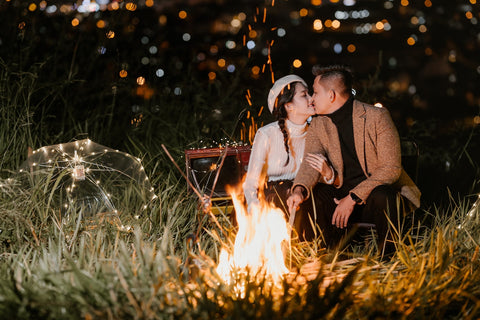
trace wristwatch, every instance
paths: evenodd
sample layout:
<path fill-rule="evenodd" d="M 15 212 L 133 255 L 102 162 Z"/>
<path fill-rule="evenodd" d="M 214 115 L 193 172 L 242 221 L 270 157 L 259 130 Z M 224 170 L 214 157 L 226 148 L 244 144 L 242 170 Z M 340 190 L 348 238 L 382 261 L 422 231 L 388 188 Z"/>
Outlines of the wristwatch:
<path fill-rule="evenodd" d="M 359 198 L 355 193 L 351 192 L 350 191 L 350 196 L 352 199 L 356 204 L 360 204 L 362 203 L 362 199 Z"/>

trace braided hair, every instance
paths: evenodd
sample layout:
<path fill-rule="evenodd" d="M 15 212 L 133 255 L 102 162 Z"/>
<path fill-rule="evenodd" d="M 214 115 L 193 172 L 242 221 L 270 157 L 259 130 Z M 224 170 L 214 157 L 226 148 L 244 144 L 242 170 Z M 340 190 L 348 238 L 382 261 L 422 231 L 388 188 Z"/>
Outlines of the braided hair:
<path fill-rule="evenodd" d="M 289 137 L 287 129 L 285 123 L 288 115 L 285 106 L 285 104 L 292 101 L 295 94 L 296 83 L 301 83 L 297 81 L 287 84 L 282 90 L 276 99 L 274 108 L 272 112 L 278 122 L 279 126 L 284 138 L 284 143 L 285 149 L 287 153 L 287 158 L 286 162 L 284 166 L 288 165 L 290 156 L 289 143 Z"/>

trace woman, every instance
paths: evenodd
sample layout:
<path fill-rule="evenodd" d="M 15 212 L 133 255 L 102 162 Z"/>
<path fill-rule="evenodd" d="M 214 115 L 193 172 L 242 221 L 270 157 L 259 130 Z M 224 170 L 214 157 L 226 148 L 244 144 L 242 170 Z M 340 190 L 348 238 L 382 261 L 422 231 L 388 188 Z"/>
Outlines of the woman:
<path fill-rule="evenodd" d="M 295 75 L 289 75 L 277 80 L 270 91 L 268 97 L 268 108 L 275 117 L 277 121 L 261 127 L 256 133 L 251 152 L 248 170 L 243 187 L 245 196 L 249 211 L 258 204 L 263 192 L 267 201 L 272 202 L 289 216 L 286 204 L 288 193 L 302 161 L 304 154 L 305 138 L 308 125 L 307 121 L 316 111 L 311 105 L 306 82 L 301 78 Z M 298 233 L 301 240 L 308 240 L 313 237 L 313 229 L 309 228 L 310 222 L 306 214 L 309 206 L 306 202 L 300 208 L 296 215 L 294 226 Z M 309 233 L 305 234 L 305 229 L 310 229 Z"/>

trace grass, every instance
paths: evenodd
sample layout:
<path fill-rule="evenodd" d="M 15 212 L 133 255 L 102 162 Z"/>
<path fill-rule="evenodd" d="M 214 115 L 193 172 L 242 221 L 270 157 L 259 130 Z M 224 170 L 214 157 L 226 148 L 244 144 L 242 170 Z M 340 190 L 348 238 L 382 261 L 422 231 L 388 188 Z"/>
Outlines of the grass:
<path fill-rule="evenodd" d="M 146 214 L 137 215 L 138 203 L 128 200 L 134 190 L 124 190 L 125 195 L 119 215 L 86 216 L 82 210 L 71 210 L 63 214 L 53 202 L 55 191 L 47 187 L 61 178 L 51 177 L 25 188 L 17 178 L 16 169 L 26 156 L 26 147 L 67 141 L 88 127 L 88 122 L 101 117 L 96 113 L 79 125 L 67 116 L 61 130 L 51 135 L 42 121 L 49 109 L 44 100 L 32 99 L 37 89 L 52 93 L 50 101 L 62 101 L 67 109 L 70 102 L 56 97 L 54 88 L 36 83 L 34 73 L 13 74 L 4 66 L 0 85 L 2 124 L 0 128 L 0 147 L 2 154 L 0 185 L 0 318 L 11 319 L 259 319 L 477 319 L 480 315 L 480 218 L 478 210 L 479 201 L 472 197 L 458 200 L 451 196 L 448 206 L 425 208 L 418 211 L 410 227 L 397 242 L 397 253 L 390 262 L 375 259 L 373 244 L 355 248 L 348 252 L 331 252 L 321 248 L 321 241 L 306 243 L 293 242 L 286 255 L 290 272 L 279 285 L 272 285 L 267 279 L 249 274 L 238 277 L 237 282 L 247 282 L 244 295 L 239 295 L 234 286 L 222 283 L 214 271 L 221 246 L 229 246 L 235 229 L 226 216 L 217 216 L 219 224 L 199 210 L 196 198 L 187 192 L 185 184 L 160 148 L 162 141 L 170 141 L 174 156 L 180 158 L 185 145 L 202 130 L 202 116 L 188 124 L 188 103 L 174 102 L 159 114 L 152 114 L 146 124 L 127 132 L 123 149 L 141 158 L 158 198 L 147 205 Z M 108 141 L 111 127 L 98 125 L 94 130 L 99 142 Z M 181 111 L 175 122 L 165 119 L 173 108 Z M 152 121 L 163 117 L 164 131 L 158 132 Z M 112 115 L 101 115 L 102 123 L 109 123 Z M 477 200 L 477 211 L 470 209 Z M 208 132 L 217 131 L 212 124 Z"/>
<path fill-rule="evenodd" d="M 292 265 L 292 271 L 279 286 L 273 286 L 265 279 L 247 284 L 244 298 L 238 295 L 232 286 L 223 285 L 214 272 L 216 255 L 220 243 L 212 238 L 211 233 L 219 232 L 211 222 L 204 222 L 203 228 L 211 232 L 201 232 L 193 246 L 184 242 L 188 235 L 201 226 L 197 225 L 195 202 L 176 188 L 167 188 L 170 184 L 166 182 L 159 200 L 160 206 L 152 208 L 149 216 L 135 221 L 130 231 L 123 231 L 110 220 L 106 219 L 96 224 L 82 222 L 79 227 L 77 217 L 59 222 L 55 212 L 37 200 L 27 201 L 32 195 L 12 187 L 7 190 L 6 182 L 2 180 L 2 252 L 0 266 L 0 314 L 8 318 L 83 319 L 125 318 L 148 319 L 194 318 L 263 319 L 281 318 L 290 319 L 306 319 L 323 317 L 329 319 L 411 318 L 474 319 L 480 314 L 480 288 L 478 211 L 471 215 L 458 205 L 448 218 L 437 218 L 431 228 L 424 227 L 417 233 L 408 232 L 398 244 L 398 254 L 389 262 L 378 261 L 373 257 L 357 251 L 352 259 L 339 259 L 334 253 L 313 249 L 314 244 L 294 244 L 296 260 Z M 23 197 L 26 201 L 22 206 L 16 205 L 18 197 Z M 463 228 L 458 228 L 463 222 L 467 222 Z"/>

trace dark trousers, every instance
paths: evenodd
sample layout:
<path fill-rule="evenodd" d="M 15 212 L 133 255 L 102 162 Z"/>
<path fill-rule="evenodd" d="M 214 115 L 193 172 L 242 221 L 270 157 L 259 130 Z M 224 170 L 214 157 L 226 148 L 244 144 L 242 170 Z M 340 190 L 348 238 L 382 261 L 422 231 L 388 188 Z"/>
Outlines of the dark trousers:
<path fill-rule="evenodd" d="M 364 205 L 356 205 L 349 219 L 347 228 L 341 229 L 332 224 L 332 219 L 336 206 L 334 198 L 339 200 L 348 195 L 348 191 L 342 190 L 329 185 L 319 184 L 312 191 L 313 202 L 316 210 L 316 222 L 322 231 L 323 236 L 327 247 L 334 248 L 338 246 L 341 241 L 350 232 L 354 232 L 359 223 L 366 223 L 375 225 L 377 233 L 377 241 L 378 249 L 383 253 L 389 254 L 395 252 L 395 247 L 392 241 L 396 235 L 392 227 L 398 230 L 399 217 L 403 217 L 404 205 L 405 199 L 393 188 L 389 185 L 381 185 L 374 188 L 366 200 Z"/>
<path fill-rule="evenodd" d="M 316 234 L 315 231 L 315 220 L 313 214 L 313 208 L 311 199 L 306 199 L 299 207 L 296 213 L 293 227 L 298 236 L 300 241 L 310 241 L 314 239 Z M 272 203 L 283 211 L 288 222 L 290 216 L 286 202 L 290 194 L 290 190 L 294 182 L 290 180 L 282 180 L 280 181 L 269 181 L 264 191 L 265 198 L 268 202 Z"/>

